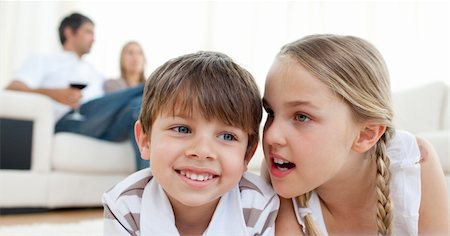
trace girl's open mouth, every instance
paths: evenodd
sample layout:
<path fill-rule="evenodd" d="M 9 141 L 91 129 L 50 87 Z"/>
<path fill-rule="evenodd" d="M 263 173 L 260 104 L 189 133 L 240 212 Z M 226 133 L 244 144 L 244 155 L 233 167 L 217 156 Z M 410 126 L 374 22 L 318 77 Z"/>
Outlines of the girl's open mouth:
<path fill-rule="evenodd" d="M 282 171 L 286 171 L 295 167 L 295 164 L 291 162 L 276 158 L 273 158 L 272 161 L 273 166 L 275 166 L 278 170 Z"/>

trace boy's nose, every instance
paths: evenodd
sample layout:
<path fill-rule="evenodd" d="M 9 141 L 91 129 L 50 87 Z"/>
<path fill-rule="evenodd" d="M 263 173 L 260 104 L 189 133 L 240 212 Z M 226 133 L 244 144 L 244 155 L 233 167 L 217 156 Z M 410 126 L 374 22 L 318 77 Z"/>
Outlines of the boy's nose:
<path fill-rule="evenodd" d="M 191 158 L 206 159 L 213 159 L 217 158 L 217 154 L 215 151 L 213 142 L 213 138 L 209 137 L 200 137 L 196 139 L 195 140 L 192 144 L 186 151 L 186 156 Z"/>

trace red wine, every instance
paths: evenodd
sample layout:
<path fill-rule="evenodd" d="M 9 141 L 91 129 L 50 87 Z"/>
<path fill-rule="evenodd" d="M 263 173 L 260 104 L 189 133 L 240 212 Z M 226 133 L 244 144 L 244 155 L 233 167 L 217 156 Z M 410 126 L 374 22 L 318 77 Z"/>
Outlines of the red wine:
<path fill-rule="evenodd" d="M 70 83 L 70 87 L 80 89 L 80 90 L 86 87 L 87 85 L 88 84 L 76 83 Z"/>

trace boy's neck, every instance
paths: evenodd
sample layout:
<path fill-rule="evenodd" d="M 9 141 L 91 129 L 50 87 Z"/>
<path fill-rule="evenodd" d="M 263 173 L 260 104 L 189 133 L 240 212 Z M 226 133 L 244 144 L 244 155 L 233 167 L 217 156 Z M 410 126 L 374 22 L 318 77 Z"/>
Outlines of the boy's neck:
<path fill-rule="evenodd" d="M 205 205 L 193 207 L 183 205 L 183 204 L 169 197 L 173 209 L 175 220 L 175 224 L 181 236 L 192 235 L 202 235 L 207 228 L 212 218 L 217 206 L 220 199 L 218 199 Z"/>

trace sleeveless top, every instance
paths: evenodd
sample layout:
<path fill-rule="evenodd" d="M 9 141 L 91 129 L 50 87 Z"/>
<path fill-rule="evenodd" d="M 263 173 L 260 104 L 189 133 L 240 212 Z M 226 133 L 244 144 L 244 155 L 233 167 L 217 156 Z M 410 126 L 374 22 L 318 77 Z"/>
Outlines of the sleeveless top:
<path fill-rule="evenodd" d="M 393 212 L 393 232 L 397 235 L 418 235 L 418 227 L 419 211 L 421 196 L 421 185 L 420 166 L 419 162 L 420 158 L 420 153 L 415 136 L 405 131 L 396 131 L 396 134 L 387 146 L 387 151 L 390 162 L 390 168 L 391 174 L 390 187 L 391 197 L 394 205 Z M 318 228 L 324 236 L 328 235 L 325 223 L 323 217 L 319 198 L 316 192 L 313 191 L 306 208 L 300 208 L 297 203 L 296 199 L 292 198 L 294 209 L 298 223 L 301 225 L 304 232 L 306 234 L 305 230 L 304 216 L 309 213 Z"/>

